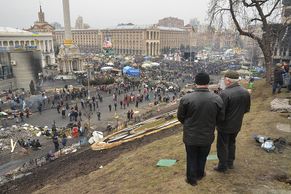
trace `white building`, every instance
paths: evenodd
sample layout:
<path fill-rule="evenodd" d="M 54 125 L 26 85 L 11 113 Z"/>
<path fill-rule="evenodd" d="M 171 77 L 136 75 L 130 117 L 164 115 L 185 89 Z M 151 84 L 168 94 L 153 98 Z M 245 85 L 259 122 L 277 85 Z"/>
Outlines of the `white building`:
<path fill-rule="evenodd" d="M 18 29 L 7 27 L 0 27 L 0 48 L 5 49 L 13 48 L 26 49 L 34 49 L 39 50 L 41 51 L 42 63 L 42 67 L 56 63 L 55 62 L 54 47 L 53 42 L 53 38 L 52 33 L 47 32 L 45 33 L 35 33 Z"/>

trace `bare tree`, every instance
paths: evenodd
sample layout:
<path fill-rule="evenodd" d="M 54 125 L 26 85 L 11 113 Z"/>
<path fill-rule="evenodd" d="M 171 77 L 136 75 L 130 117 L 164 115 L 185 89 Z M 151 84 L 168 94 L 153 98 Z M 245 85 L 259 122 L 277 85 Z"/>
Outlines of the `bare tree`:
<path fill-rule="evenodd" d="M 257 42 L 259 46 L 262 51 L 264 58 L 266 70 L 266 75 L 267 81 L 270 81 L 272 69 L 272 65 L 273 45 L 275 40 L 277 39 L 278 29 L 273 26 L 279 27 L 273 23 L 278 22 L 278 17 L 281 12 L 281 0 L 211 0 L 209 7 L 209 13 L 211 24 L 215 24 L 221 26 L 225 24 L 227 20 L 231 21 L 240 35 L 249 37 Z M 261 32 L 258 33 L 255 28 L 251 28 L 249 27 L 255 25 L 259 27 Z"/>

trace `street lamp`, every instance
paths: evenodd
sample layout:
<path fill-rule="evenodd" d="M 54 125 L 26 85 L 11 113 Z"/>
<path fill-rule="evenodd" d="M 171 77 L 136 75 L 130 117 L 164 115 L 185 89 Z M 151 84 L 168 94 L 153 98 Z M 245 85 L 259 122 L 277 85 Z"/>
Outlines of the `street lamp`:
<path fill-rule="evenodd" d="M 87 82 L 88 86 L 87 84 L 88 94 L 88 99 L 90 99 L 90 79 L 91 75 L 90 77 L 91 71 L 90 72 L 91 68 L 91 64 L 88 64 L 88 61 L 86 66 L 87 68 L 87 78 L 88 84 Z"/>

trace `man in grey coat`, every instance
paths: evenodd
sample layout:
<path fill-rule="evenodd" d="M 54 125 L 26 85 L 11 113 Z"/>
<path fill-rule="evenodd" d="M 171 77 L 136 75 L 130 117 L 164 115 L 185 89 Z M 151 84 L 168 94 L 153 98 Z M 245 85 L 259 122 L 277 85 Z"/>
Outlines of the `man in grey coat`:
<path fill-rule="evenodd" d="M 207 73 L 202 72 L 197 74 L 195 78 L 195 82 L 197 86 L 194 92 L 186 95 L 182 98 L 179 105 L 178 110 L 177 116 L 179 121 L 183 124 L 183 141 L 185 145 L 187 158 L 186 182 L 194 187 L 197 183 L 197 180 L 201 180 L 205 175 L 205 166 L 207 157 L 210 151 L 211 145 L 214 140 L 214 132 L 217 121 L 224 119 L 224 112 L 222 99 L 217 95 L 209 91 L 208 86 L 210 78 Z"/>
<path fill-rule="evenodd" d="M 234 71 L 228 71 L 225 75 L 224 80 L 225 86 L 226 84 L 226 89 L 221 92 L 220 95 L 224 103 L 225 111 L 225 120 L 218 123 L 217 128 L 218 132 L 217 141 L 217 152 L 219 160 L 219 165 L 213 169 L 219 172 L 224 172 L 228 169 L 233 169 L 233 163 L 235 159 L 235 151 L 236 147 L 235 146 L 236 138 L 241 128 L 243 119 L 245 113 L 249 112 L 251 100 L 250 99 L 250 95 L 248 91 L 239 85 L 238 80 L 239 82 L 239 74 Z"/>

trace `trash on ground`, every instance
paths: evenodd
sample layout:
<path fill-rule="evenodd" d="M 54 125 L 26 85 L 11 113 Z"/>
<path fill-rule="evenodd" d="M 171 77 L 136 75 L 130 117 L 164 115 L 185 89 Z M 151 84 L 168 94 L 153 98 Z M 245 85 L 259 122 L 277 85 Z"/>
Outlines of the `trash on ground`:
<path fill-rule="evenodd" d="M 283 151 L 288 144 L 287 145 L 287 140 L 284 138 L 280 137 L 276 139 L 271 138 L 266 136 L 261 135 L 257 135 L 253 138 L 255 139 L 257 143 L 261 144 L 261 148 L 268 152 L 278 151 L 280 154 Z"/>
<path fill-rule="evenodd" d="M 177 160 L 171 159 L 161 159 L 161 161 L 160 159 L 156 165 L 159 167 L 169 167 L 173 165 L 177 162 Z"/>
<path fill-rule="evenodd" d="M 274 111 L 283 113 L 287 113 L 287 112 L 291 113 L 291 106 L 289 101 L 291 100 L 287 99 L 282 99 L 276 98 L 270 103 L 271 105 L 271 111 Z"/>
<path fill-rule="evenodd" d="M 92 137 L 87 141 L 91 144 L 93 144 L 99 142 L 103 139 L 104 135 L 103 137 L 103 132 L 98 131 L 94 131 L 92 134 Z"/>
<path fill-rule="evenodd" d="M 277 129 L 281 131 L 287 132 L 291 132 L 291 125 L 289 124 L 277 123 L 276 126 Z"/>
<path fill-rule="evenodd" d="M 211 154 L 207 156 L 207 160 L 209 161 L 218 160 L 217 154 Z"/>

